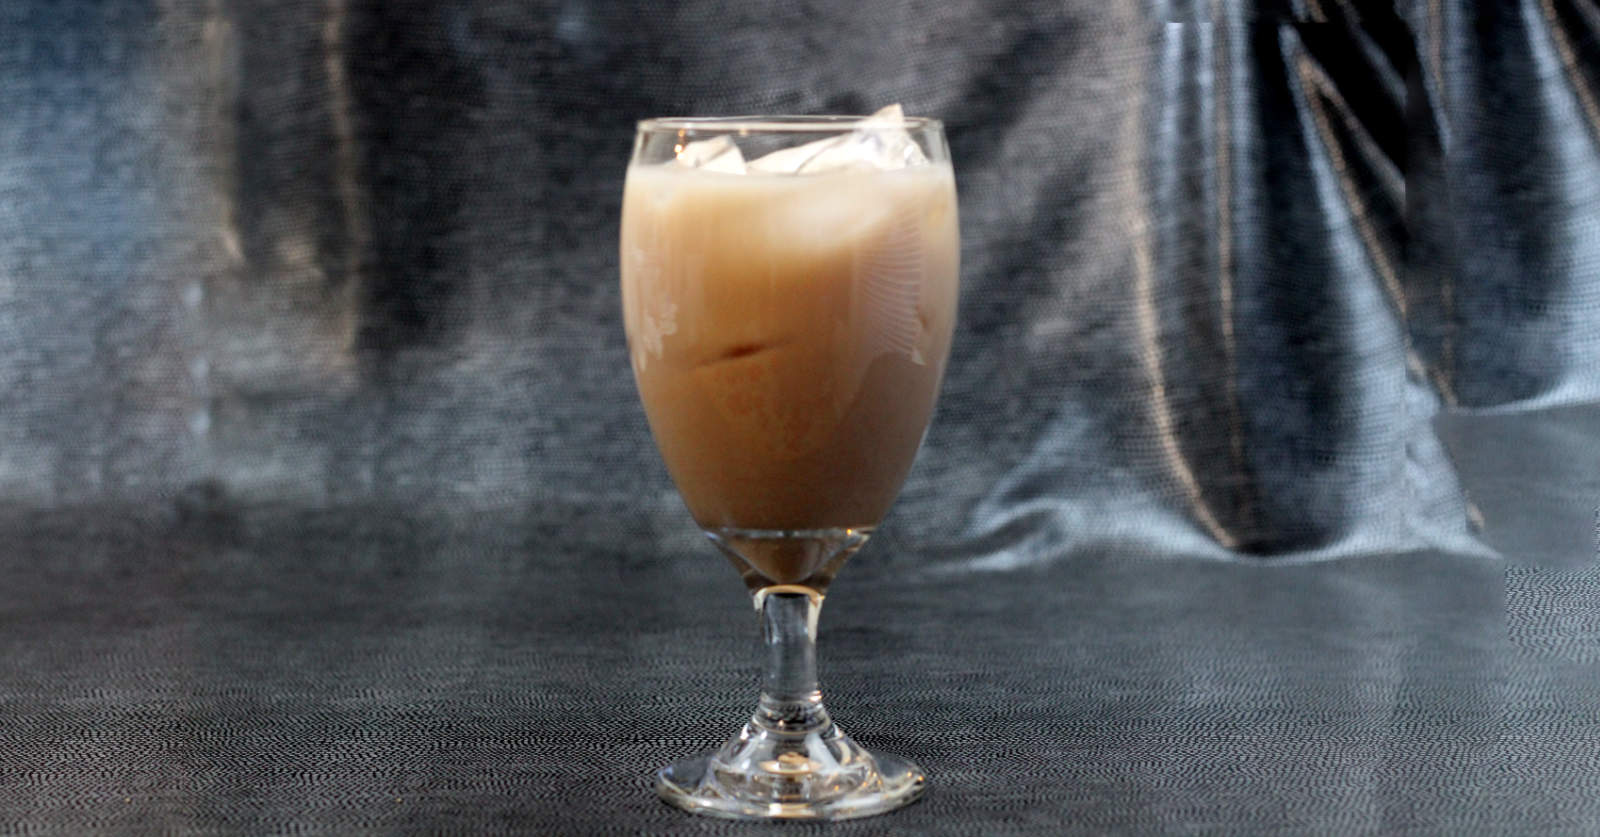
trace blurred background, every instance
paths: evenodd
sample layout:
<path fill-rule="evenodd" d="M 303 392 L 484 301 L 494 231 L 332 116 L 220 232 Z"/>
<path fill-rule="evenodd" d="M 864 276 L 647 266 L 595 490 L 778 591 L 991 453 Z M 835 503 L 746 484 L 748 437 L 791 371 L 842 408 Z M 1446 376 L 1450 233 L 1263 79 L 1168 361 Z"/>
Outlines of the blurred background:
<path fill-rule="evenodd" d="M 617 2 L 215 2 L 17 0 L 0 14 L 0 504 L 31 508 L 189 503 L 521 509 L 534 516 L 601 515 L 630 538 L 666 536 L 687 522 L 650 443 L 629 377 L 618 313 L 616 222 L 633 121 L 646 115 L 864 112 L 892 102 L 946 121 L 959 176 L 965 266 L 960 328 L 938 419 L 889 528 L 909 552 L 994 561 L 1042 560 L 1079 542 L 1132 541 L 1208 556 L 1315 557 L 1438 546 L 1472 549 L 1475 515 L 1431 421 L 1442 412 L 1543 408 L 1600 399 L 1600 51 L 1594 7 L 1581 0 L 1453 4 L 918 3 L 682 3 L 647 10 Z"/>
<path fill-rule="evenodd" d="M 0 716 L 0 830 L 252 832 L 423 828 L 597 833 L 628 817 L 644 833 L 690 827 L 649 798 L 647 770 L 723 739 L 750 699 L 740 583 L 694 529 L 652 445 L 629 373 L 617 289 L 618 208 L 635 119 L 661 115 L 866 112 L 891 103 L 946 122 L 960 193 L 964 268 L 958 332 L 939 411 L 898 506 L 831 593 L 822 654 L 847 725 L 868 744 L 911 755 L 949 784 L 894 822 L 904 833 L 1141 832 L 1591 831 L 1600 820 L 1594 661 L 1600 660 L 1596 523 L 1600 491 L 1600 13 L 1592 0 L 1116 0 L 683 0 L 4 0 L 0 8 Z"/>

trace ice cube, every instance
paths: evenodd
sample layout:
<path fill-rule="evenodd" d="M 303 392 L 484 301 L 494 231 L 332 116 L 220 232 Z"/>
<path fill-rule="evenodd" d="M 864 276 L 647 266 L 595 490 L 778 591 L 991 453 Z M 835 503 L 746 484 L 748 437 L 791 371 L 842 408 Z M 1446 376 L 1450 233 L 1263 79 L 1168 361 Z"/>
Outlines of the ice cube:
<path fill-rule="evenodd" d="M 850 133 L 772 152 L 747 164 L 750 170 L 771 173 L 815 173 L 855 169 L 887 170 L 925 164 L 927 160 L 921 149 L 903 128 L 905 118 L 901 106 L 896 104 L 881 109 L 865 119 Z"/>
<path fill-rule="evenodd" d="M 825 162 L 816 160 L 819 156 L 831 153 L 836 156 L 847 151 L 841 146 L 842 141 L 848 139 L 848 135 L 828 138 L 771 152 L 749 163 L 748 168 L 753 171 L 781 174 L 793 174 L 810 165 L 814 167 Z"/>
<path fill-rule="evenodd" d="M 710 139 L 687 143 L 677 150 L 675 160 L 677 165 L 690 168 L 734 174 L 746 174 L 746 166 L 740 149 L 730 136 L 722 135 Z"/>
<path fill-rule="evenodd" d="M 904 128 L 905 118 L 902 107 L 897 103 L 879 110 L 860 124 L 851 136 L 859 138 L 858 144 L 868 146 L 872 160 L 879 169 L 895 169 L 926 164 L 927 159 L 920 147 Z"/>

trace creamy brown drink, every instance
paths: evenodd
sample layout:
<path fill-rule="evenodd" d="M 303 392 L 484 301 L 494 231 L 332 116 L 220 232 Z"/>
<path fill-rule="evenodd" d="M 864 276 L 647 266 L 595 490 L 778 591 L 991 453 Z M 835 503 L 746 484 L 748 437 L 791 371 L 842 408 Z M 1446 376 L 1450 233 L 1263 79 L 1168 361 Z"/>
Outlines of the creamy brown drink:
<path fill-rule="evenodd" d="M 942 124 L 890 105 L 869 116 L 666 117 L 638 122 L 625 190 L 621 229 L 621 291 L 632 367 L 657 445 L 696 522 L 740 572 L 761 622 L 763 672 L 758 707 L 736 734 L 715 751 L 668 765 L 656 773 L 656 792 L 668 803 L 694 813 L 745 820 L 842 820 L 884 813 L 916 800 L 926 783 L 922 769 L 906 759 L 865 749 L 835 724 L 822 702 L 816 670 L 816 622 L 830 582 L 885 516 L 909 470 L 931 414 L 950 347 L 957 304 L 959 242 L 955 188 Z"/>
<path fill-rule="evenodd" d="M 694 518 L 708 531 L 742 539 L 740 553 L 768 583 L 797 583 L 820 569 L 800 540 L 788 545 L 777 533 L 823 530 L 870 530 L 886 513 L 910 467 L 937 396 L 956 315 L 958 276 L 957 211 L 953 176 L 948 163 L 926 163 L 889 170 L 849 166 L 818 173 L 770 173 L 757 161 L 743 173 L 673 164 L 636 165 L 628 171 L 621 231 L 622 293 L 634 374 L 659 449 Z"/>

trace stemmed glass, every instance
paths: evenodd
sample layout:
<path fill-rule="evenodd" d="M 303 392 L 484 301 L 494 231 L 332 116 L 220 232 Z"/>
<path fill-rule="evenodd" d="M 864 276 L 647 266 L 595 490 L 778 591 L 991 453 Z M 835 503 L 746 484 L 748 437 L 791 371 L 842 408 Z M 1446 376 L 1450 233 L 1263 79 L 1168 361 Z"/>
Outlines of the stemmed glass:
<path fill-rule="evenodd" d="M 692 812 L 741 819 L 844 819 L 886 812 L 917 799 L 925 783 L 921 769 L 903 758 L 867 752 L 834 724 L 821 700 L 814 661 L 817 618 L 827 588 L 846 559 L 862 546 L 888 510 L 915 457 L 937 397 L 955 322 L 959 257 L 955 184 L 942 128 L 937 120 L 903 117 L 896 106 L 871 116 L 668 118 L 639 122 L 625 189 L 621 235 L 622 297 L 633 372 L 656 444 L 695 521 L 740 572 L 760 614 L 766 655 L 758 708 L 739 733 L 714 753 L 662 768 L 656 786 L 664 800 Z"/>

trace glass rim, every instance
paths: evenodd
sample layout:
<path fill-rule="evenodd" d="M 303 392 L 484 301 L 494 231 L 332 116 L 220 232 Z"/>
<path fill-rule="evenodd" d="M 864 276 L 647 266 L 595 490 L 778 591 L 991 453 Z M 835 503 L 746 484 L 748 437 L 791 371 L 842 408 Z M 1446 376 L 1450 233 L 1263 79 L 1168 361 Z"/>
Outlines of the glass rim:
<path fill-rule="evenodd" d="M 830 133 L 853 128 L 870 119 L 871 115 L 799 115 L 784 114 L 698 117 L 657 117 L 640 120 L 635 124 L 638 133 L 713 131 L 742 133 Z M 904 116 L 895 127 L 910 131 L 933 129 L 942 132 L 943 124 L 939 119 L 928 117 Z M 882 127 L 889 128 L 887 121 Z"/>

